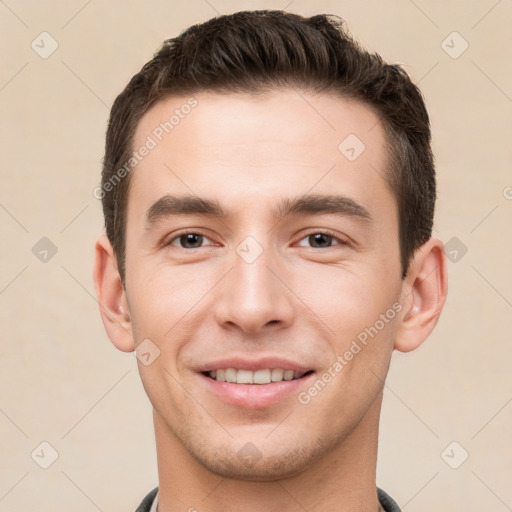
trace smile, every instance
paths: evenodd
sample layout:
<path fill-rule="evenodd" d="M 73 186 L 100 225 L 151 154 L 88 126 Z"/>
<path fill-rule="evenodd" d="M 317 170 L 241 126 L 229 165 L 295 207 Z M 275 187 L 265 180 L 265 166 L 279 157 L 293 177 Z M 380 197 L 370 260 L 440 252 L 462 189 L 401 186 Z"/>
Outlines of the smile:
<path fill-rule="evenodd" d="M 268 384 L 272 382 L 289 381 L 301 378 L 301 377 L 310 372 L 302 372 L 291 370 L 287 370 L 280 368 L 264 369 L 260 369 L 253 371 L 245 369 L 227 368 L 208 371 L 206 375 L 219 382 L 225 382 L 241 384 Z"/>

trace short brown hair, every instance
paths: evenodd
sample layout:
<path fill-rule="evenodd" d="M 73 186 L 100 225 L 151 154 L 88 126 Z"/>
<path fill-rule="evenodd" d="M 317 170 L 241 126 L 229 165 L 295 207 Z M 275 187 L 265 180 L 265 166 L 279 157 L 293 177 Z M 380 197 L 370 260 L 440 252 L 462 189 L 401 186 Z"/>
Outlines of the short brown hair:
<path fill-rule="evenodd" d="M 322 14 L 308 18 L 287 12 L 265 10 L 261 11 L 243 11 L 214 18 L 206 22 L 191 26 L 177 37 L 166 40 L 158 51 L 129 82 L 112 106 L 106 137 L 105 157 L 103 162 L 101 195 L 107 235 L 113 247 L 123 284 L 125 280 L 126 216 L 130 174 L 125 172 L 119 180 L 119 171 L 130 158 L 134 134 L 139 120 L 156 102 L 174 95 L 189 95 L 203 91 L 226 93 L 246 92 L 258 94 L 274 88 L 293 87 L 316 93 L 330 93 L 360 101 L 376 112 L 386 129 L 389 159 L 387 180 L 395 196 L 399 218 L 399 240 L 401 255 L 402 279 L 406 276 L 410 260 L 415 250 L 431 237 L 436 195 L 436 186 L 429 118 L 421 92 L 401 66 L 385 64 L 379 54 L 368 52 L 352 39 L 340 17 Z"/>

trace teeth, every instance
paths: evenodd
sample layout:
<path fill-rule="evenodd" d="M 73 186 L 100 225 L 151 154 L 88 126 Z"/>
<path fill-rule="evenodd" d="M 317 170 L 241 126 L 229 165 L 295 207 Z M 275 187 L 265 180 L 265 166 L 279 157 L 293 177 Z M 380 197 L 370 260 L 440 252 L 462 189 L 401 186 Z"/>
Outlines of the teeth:
<path fill-rule="evenodd" d="M 271 376 L 271 380 L 274 381 L 279 381 L 283 380 L 283 378 L 284 370 L 277 368 L 276 369 L 272 369 Z"/>
<path fill-rule="evenodd" d="M 291 370 L 284 370 L 280 368 L 264 369 L 253 371 L 242 369 L 227 368 L 209 371 L 209 376 L 215 380 L 219 381 L 242 384 L 267 384 L 271 382 L 278 382 L 284 380 L 288 381 L 302 377 L 303 373 Z"/>
<path fill-rule="evenodd" d="M 271 370 L 267 369 L 263 370 L 259 370 L 254 372 L 253 381 L 254 384 L 266 384 L 271 382 Z"/>
<path fill-rule="evenodd" d="M 254 372 L 247 370 L 238 370 L 236 380 L 237 383 L 242 384 L 253 384 Z"/>
<path fill-rule="evenodd" d="M 224 381 L 233 383 L 237 382 L 237 370 L 236 370 L 232 368 L 229 368 L 224 370 Z M 218 381 L 218 377 L 217 375 L 217 379 Z"/>

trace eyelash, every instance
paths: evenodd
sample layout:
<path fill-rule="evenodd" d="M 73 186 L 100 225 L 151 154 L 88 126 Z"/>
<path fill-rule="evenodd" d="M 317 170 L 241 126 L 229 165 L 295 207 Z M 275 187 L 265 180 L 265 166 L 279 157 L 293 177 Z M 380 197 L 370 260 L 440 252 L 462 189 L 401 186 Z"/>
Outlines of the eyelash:
<path fill-rule="evenodd" d="M 313 249 L 327 249 L 338 246 L 347 246 L 349 245 L 348 241 L 342 239 L 335 233 L 329 230 L 324 229 L 319 231 L 312 231 L 302 236 L 299 242 L 313 235 L 320 234 L 326 235 L 333 239 L 335 241 L 338 243 L 325 248 L 311 247 L 308 248 Z"/>
<path fill-rule="evenodd" d="M 298 242 L 300 242 L 305 239 L 313 235 L 320 234 L 326 235 L 328 236 L 338 243 L 325 248 L 319 247 L 308 247 L 311 249 L 327 249 L 338 246 L 348 246 L 349 244 L 347 241 L 342 239 L 333 232 L 325 229 L 323 230 L 312 231 L 304 235 L 300 238 Z M 173 245 L 176 245 L 172 243 L 180 238 L 189 234 L 193 234 L 202 236 L 210 241 L 210 238 L 199 230 L 188 230 L 180 233 L 176 235 L 170 240 L 161 245 L 165 247 Z M 189 251 L 193 249 L 198 249 L 204 247 L 204 246 L 197 247 L 193 248 L 188 248 L 177 246 L 176 247 L 184 250 Z"/>
<path fill-rule="evenodd" d="M 165 242 L 161 245 L 165 246 L 169 246 L 174 245 L 173 242 L 189 234 L 194 234 L 202 236 L 207 239 L 210 240 L 210 238 L 205 234 L 199 230 L 188 230 L 190 231 L 185 231 L 180 233 L 176 235 L 171 239 L 167 242 Z M 186 248 L 177 246 L 178 248 L 186 250 L 191 250 L 190 248 Z M 197 247 L 199 248 L 203 247 L 202 245 L 201 247 Z M 192 248 L 195 249 L 197 248 Z"/>

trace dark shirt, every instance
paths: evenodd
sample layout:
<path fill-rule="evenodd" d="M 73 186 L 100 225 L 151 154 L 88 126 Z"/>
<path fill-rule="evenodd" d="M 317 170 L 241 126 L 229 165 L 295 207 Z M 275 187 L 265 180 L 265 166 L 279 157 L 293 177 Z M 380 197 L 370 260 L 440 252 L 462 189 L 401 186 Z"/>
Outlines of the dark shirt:
<path fill-rule="evenodd" d="M 377 487 L 378 498 L 381 505 L 385 512 L 401 512 L 401 511 L 398 505 L 386 492 L 381 489 Z M 135 512 L 150 512 L 151 506 L 153 502 L 158 491 L 158 487 L 156 487 L 146 496 L 140 505 Z"/>

